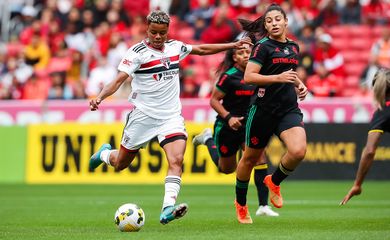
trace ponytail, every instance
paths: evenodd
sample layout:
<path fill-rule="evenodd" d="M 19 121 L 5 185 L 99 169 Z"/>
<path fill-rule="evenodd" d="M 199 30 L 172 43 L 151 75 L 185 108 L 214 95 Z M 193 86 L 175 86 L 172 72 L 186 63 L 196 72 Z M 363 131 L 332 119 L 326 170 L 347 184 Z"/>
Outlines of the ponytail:
<path fill-rule="evenodd" d="M 376 73 L 373 80 L 373 85 L 374 99 L 378 104 L 379 109 L 383 109 L 385 106 L 387 94 L 390 89 L 390 70 L 388 69 L 381 69 L 376 72 Z"/>

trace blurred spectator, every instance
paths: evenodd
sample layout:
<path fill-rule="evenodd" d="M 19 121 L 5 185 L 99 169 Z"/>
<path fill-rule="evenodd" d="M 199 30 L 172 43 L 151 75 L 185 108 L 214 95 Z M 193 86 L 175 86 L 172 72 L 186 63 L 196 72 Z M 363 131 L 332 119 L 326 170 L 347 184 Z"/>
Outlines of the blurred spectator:
<path fill-rule="evenodd" d="M 361 22 L 361 6 L 359 0 L 347 0 L 345 5 L 341 8 L 340 13 L 340 23 L 343 24 L 360 24 Z"/>
<path fill-rule="evenodd" d="M 82 76 L 84 76 L 84 74 L 82 74 L 83 60 L 83 55 L 81 52 L 74 49 L 70 51 L 71 61 L 71 65 L 68 71 L 67 72 L 67 81 L 72 82 L 76 82 L 81 81 Z"/>
<path fill-rule="evenodd" d="M 104 21 L 108 20 L 106 19 L 107 13 L 109 9 L 109 4 L 108 0 L 97 0 L 93 2 L 95 3 L 92 9 L 94 17 L 94 26 L 97 26 Z"/>
<path fill-rule="evenodd" d="M 121 0 L 111 0 L 110 10 L 113 10 L 117 12 L 119 16 L 119 22 L 123 22 L 124 23 L 126 27 L 130 26 L 131 22 L 128 14 L 123 7 L 123 1 Z"/>
<path fill-rule="evenodd" d="M 256 13 L 256 6 L 262 1 L 258 0 L 230 0 L 230 5 L 234 7 L 240 13 L 238 14 L 247 13 L 253 14 Z"/>
<path fill-rule="evenodd" d="M 311 75 L 313 74 L 313 62 L 314 62 L 312 53 L 311 53 L 307 50 L 309 49 L 305 43 L 301 41 L 296 42 L 298 43 L 300 48 L 299 55 L 299 66 L 303 67 L 306 73 L 306 74 Z"/>
<path fill-rule="evenodd" d="M 282 9 L 285 11 L 288 19 L 288 23 L 289 29 L 294 36 L 298 36 L 301 30 L 305 25 L 305 20 L 302 14 L 299 9 L 295 8 L 291 3 L 290 1 L 283 1 L 281 4 Z"/>
<path fill-rule="evenodd" d="M 186 21 L 193 26 L 195 25 L 195 24 L 198 20 L 202 20 L 205 24 L 206 26 L 210 24 L 214 15 L 215 10 L 215 6 L 211 4 L 210 4 L 209 0 L 199 0 L 198 2 L 199 6 L 191 10 L 191 11 L 186 17 Z"/>
<path fill-rule="evenodd" d="M 50 75 L 50 79 L 51 85 L 48 91 L 48 99 L 63 99 L 68 100 L 73 98 L 73 95 L 71 87 L 67 84 L 66 83 L 66 73 L 64 72 L 55 72 L 51 74 Z"/>
<path fill-rule="evenodd" d="M 374 25 L 377 24 L 385 24 L 389 22 L 389 14 L 386 12 L 389 4 L 388 2 L 387 4 L 380 0 L 370 0 L 368 4 L 364 5 L 362 11 L 362 19 L 364 24 Z"/>
<path fill-rule="evenodd" d="M 94 18 L 93 11 L 90 9 L 85 9 L 82 13 L 81 17 L 83 25 L 83 31 L 88 30 L 86 29 L 91 30 L 95 27 L 94 22 Z"/>
<path fill-rule="evenodd" d="M 327 97 L 342 96 L 343 83 L 342 78 L 331 73 L 327 71 L 327 69 L 322 65 L 318 65 L 316 69 L 316 73 L 308 78 L 306 84 L 307 87 L 310 93 L 315 97 Z"/>
<path fill-rule="evenodd" d="M 169 11 L 172 0 L 163 0 L 165 1 L 157 0 L 150 0 L 150 11 L 157 10 L 161 10 L 167 13 L 169 13 Z"/>
<path fill-rule="evenodd" d="M 53 57 L 56 56 L 62 57 L 60 56 L 64 55 L 64 51 L 62 51 L 66 48 L 65 37 L 65 33 L 60 29 L 60 25 L 57 21 L 53 21 L 49 23 L 49 31 L 47 39 L 48 39 L 48 44 L 50 51 L 53 55 Z"/>
<path fill-rule="evenodd" d="M 93 97 L 97 96 L 104 86 L 106 84 L 107 84 L 112 81 L 115 77 L 117 73 L 117 69 L 111 65 L 107 64 L 107 60 L 105 57 L 101 57 L 98 62 L 98 66 L 96 68 L 92 69 L 89 77 L 87 82 L 86 91 L 88 97 Z"/>
<path fill-rule="evenodd" d="M 44 42 L 42 41 L 39 33 L 34 33 L 31 39 L 31 42 L 26 46 L 25 51 L 25 60 L 28 65 L 32 65 L 36 69 L 45 69 L 48 65 L 50 58 L 50 51 L 48 45 Z"/>
<path fill-rule="evenodd" d="M 127 44 L 123 41 L 122 36 L 117 32 L 115 32 L 111 34 L 110 41 L 110 45 L 109 49 L 107 53 L 107 60 L 109 65 L 114 67 L 116 68 L 119 64 L 121 60 L 125 55 L 128 48 Z"/>
<path fill-rule="evenodd" d="M 305 46 L 305 51 L 312 55 L 314 54 L 316 43 L 316 38 L 314 34 L 313 28 L 311 25 L 307 24 L 301 29 L 301 33 L 299 39 Z"/>
<path fill-rule="evenodd" d="M 343 65 L 344 63 L 344 59 L 341 53 L 331 45 L 332 41 L 332 37 L 328 34 L 322 34 L 318 37 L 317 46 L 314 56 L 314 71 L 318 73 L 318 71 L 322 71 L 322 65 L 329 74 L 333 74 L 337 76 L 344 77 L 345 73 Z"/>
<path fill-rule="evenodd" d="M 382 37 L 376 41 L 373 45 L 371 49 L 371 53 L 373 60 L 374 64 L 380 66 L 380 67 L 389 68 L 390 70 L 390 28 L 386 27 L 384 29 L 383 27 Z"/>
<path fill-rule="evenodd" d="M 225 5 L 221 5 L 215 13 L 211 25 L 206 28 L 201 35 L 201 40 L 205 43 L 220 43 L 227 42 L 233 40 L 238 33 L 239 33 L 239 29 L 235 22 L 227 17 L 229 12 L 229 8 Z"/>
<path fill-rule="evenodd" d="M 339 24 L 340 20 L 339 17 L 339 13 L 338 9 L 337 2 L 336 0 L 329 0 L 324 7 L 320 12 L 316 19 L 315 17 L 314 23 L 316 27 L 319 26 L 328 27 L 333 26 Z"/>
<path fill-rule="evenodd" d="M 10 36 L 18 36 L 26 27 L 30 26 L 33 21 L 37 15 L 37 10 L 32 6 L 26 5 L 28 6 L 24 6 L 21 12 L 13 17 L 10 21 L 9 32 Z"/>
<path fill-rule="evenodd" d="M 22 99 L 26 99 L 43 100 L 47 99 L 48 91 L 48 82 L 38 79 L 38 78 L 34 73 L 27 81 L 24 86 L 23 91 Z"/>
<path fill-rule="evenodd" d="M 145 36 L 146 31 L 147 27 L 144 20 L 144 16 L 140 15 L 135 15 L 133 21 L 134 19 L 132 26 L 130 27 L 130 31 L 131 43 L 134 43 L 142 41 L 142 40 Z M 131 45 L 133 44 L 128 44 Z"/>
<path fill-rule="evenodd" d="M 189 10 L 189 1 L 176 0 L 172 0 L 169 12 L 171 15 L 175 15 L 178 16 L 181 21 L 184 21 L 186 15 L 188 14 Z"/>
<path fill-rule="evenodd" d="M 375 42 L 374 43 L 371 48 L 371 53 L 370 58 L 367 65 L 360 76 L 360 91 L 362 95 L 367 95 L 371 93 L 372 84 L 372 80 L 376 72 L 382 67 L 386 68 L 390 68 L 390 29 L 384 27 L 382 37 Z"/>
<path fill-rule="evenodd" d="M 65 23 L 67 25 L 72 25 L 74 29 L 73 28 L 73 33 L 77 33 L 82 32 L 83 28 L 83 24 L 81 14 L 79 9 L 74 7 L 72 7 L 69 12 Z"/>

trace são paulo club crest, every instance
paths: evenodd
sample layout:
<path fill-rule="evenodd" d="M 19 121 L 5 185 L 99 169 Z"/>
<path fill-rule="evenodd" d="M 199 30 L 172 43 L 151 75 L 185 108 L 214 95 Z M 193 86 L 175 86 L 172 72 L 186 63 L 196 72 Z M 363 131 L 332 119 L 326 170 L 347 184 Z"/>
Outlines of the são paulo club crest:
<path fill-rule="evenodd" d="M 164 57 L 166 58 L 161 58 L 160 61 L 165 68 L 169 69 L 170 65 L 170 58 L 168 57 Z"/>

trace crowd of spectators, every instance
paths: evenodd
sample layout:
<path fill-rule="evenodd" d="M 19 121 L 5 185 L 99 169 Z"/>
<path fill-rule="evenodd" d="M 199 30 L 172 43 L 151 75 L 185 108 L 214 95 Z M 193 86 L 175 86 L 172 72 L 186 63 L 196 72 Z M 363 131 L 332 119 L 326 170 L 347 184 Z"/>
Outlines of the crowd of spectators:
<path fill-rule="evenodd" d="M 118 64 L 128 47 L 145 38 L 146 25 L 145 18 L 150 10 L 159 9 L 169 12 L 171 17 L 170 37 L 190 44 L 226 42 L 234 40 L 241 31 L 237 18 L 256 19 L 272 1 L 279 3 L 287 13 L 289 24 L 289 36 L 300 44 L 300 65 L 297 70 L 301 79 L 305 81 L 313 97 L 349 96 L 355 94 L 364 95 L 369 94 L 372 75 L 379 67 L 390 67 L 390 1 L 386 0 L 273 0 L 191 0 L 187 1 L 175 0 L 38 0 L 10 1 L 8 24 L 1 24 L 3 33 L 7 32 L 7 38 L 0 43 L 0 99 L 83 99 L 97 96 L 103 85 L 114 78 Z M 216 79 L 214 71 L 219 62 L 223 57 L 223 53 L 216 56 L 191 56 L 182 61 L 181 75 L 182 97 L 208 97 Z M 130 85 L 127 81 L 119 92 L 112 98 L 126 98 L 130 90 Z M 347 30 L 356 29 L 368 29 L 369 33 L 361 31 L 355 35 L 346 35 Z M 356 52 L 346 51 L 356 45 Z M 354 45 L 351 39 L 361 40 Z M 369 37 L 370 41 L 361 41 Z M 359 64 L 353 61 L 360 59 Z"/>

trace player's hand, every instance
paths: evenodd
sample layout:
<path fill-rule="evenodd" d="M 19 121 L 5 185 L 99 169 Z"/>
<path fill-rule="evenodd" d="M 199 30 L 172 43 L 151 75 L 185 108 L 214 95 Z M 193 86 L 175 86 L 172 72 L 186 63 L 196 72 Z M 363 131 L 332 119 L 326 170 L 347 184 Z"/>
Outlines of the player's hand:
<path fill-rule="evenodd" d="M 295 81 L 297 77 L 297 72 L 292 70 L 290 70 L 286 71 L 278 75 L 277 76 L 277 82 L 288 83 L 295 83 Z"/>
<path fill-rule="evenodd" d="M 300 101 L 303 101 L 306 97 L 308 93 L 308 90 L 306 86 L 301 82 L 297 87 L 298 93 L 298 97 Z"/>
<path fill-rule="evenodd" d="M 245 37 L 245 38 L 238 40 L 240 41 L 234 42 L 234 48 L 237 49 L 247 49 L 254 44 L 252 43 L 250 38 L 249 37 Z"/>
<path fill-rule="evenodd" d="M 242 128 L 242 124 L 241 121 L 245 118 L 243 117 L 231 117 L 229 120 L 228 125 L 229 123 L 230 128 L 234 129 L 232 130 L 238 130 L 241 126 Z"/>
<path fill-rule="evenodd" d="M 362 191 L 362 190 L 361 186 L 355 185 L 354 185 L 340 203 L 340 205 L 345 205 L 352 197 L 356 195 L 360 195 Z"/>
<path fill-rule="evenodd" d="M 90 104 L 90 109 L 91 111 L 95 111 L 97 110 L 100 103 L 101 103 L 101 99 L 100 98 L 94 99 L 90 100 L 89 106 Z"/>

